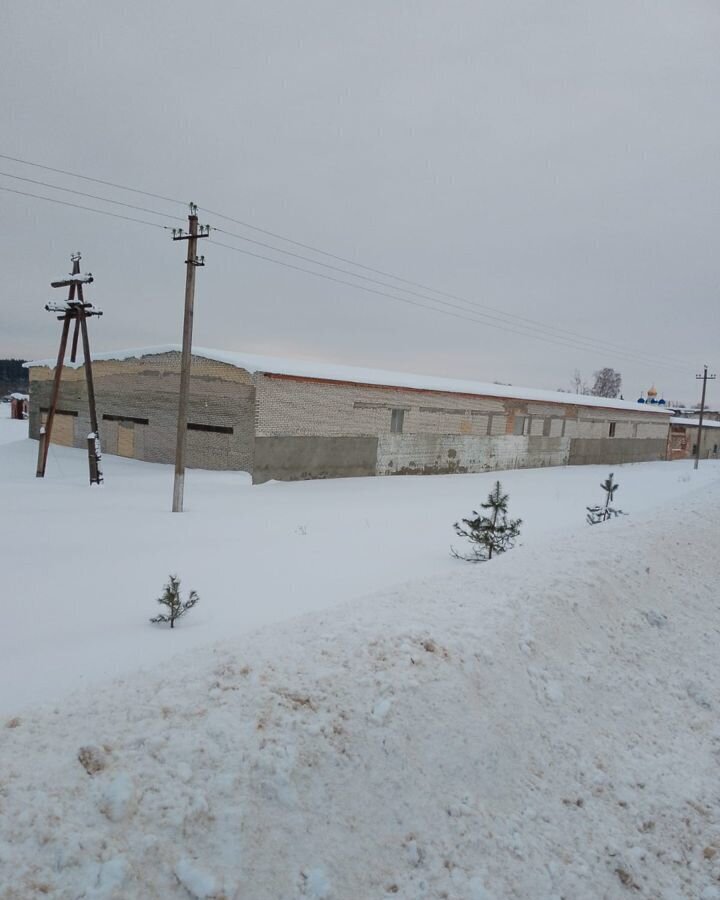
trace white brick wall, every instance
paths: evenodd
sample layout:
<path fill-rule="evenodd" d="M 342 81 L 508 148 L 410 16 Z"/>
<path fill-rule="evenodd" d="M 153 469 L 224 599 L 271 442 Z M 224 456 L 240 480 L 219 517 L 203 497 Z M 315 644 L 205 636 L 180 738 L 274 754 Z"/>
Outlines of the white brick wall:
<path fill-rule="evenodd" d="M 369 386 L 326 383 L 307 380 L 273 377 L 257 374 L 255 378 L 257 399 L 256 432 L 258 436 L 297 435 L 357 436 L 391 434 L 391 409 L 404 409 L 403 434 L 458 434 L 486 436 L 488 428 L 488 416 L 492 414 L 491 426 L 493 434 L 505 434 L 507 418 L 501 401 L 491 398 L 469 398 L 445 394 Z"/>

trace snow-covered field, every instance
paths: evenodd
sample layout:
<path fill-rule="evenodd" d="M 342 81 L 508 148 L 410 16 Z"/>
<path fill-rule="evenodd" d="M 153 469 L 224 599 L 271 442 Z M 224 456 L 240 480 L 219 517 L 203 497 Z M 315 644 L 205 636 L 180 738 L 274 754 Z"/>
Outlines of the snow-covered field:
<path fill-rule="evenodd" d="M 0 898 L 225 898 L 229 900 L 373 900 L 377 898 L 476 900 L 645 897 L 654 900 L 720 900 L 720 766 L 717 539 L 720 516 L 720 465 L 664 463 L 617 467 L 618 504 L 632 515 L 591 529 L 584 522 L 584 505 L 598 500 L 606 467 L 501 472 L 512 514 L 525 518 L 522 546 L 488 565 L 472 566 L 449 558 L 453 522 L 485 498 L 495 474 L 251 485 L 238 474 L 191 472 L 183 516 L 169 514 L 171 470 L 107 456 L 104 488 L 87 487 L 84 453 L 53 446 L 45 481 L 34 479 L 36 444 L 23 439 L 25 425 L 0 420 L 2 627 L 0 652 Z M 173 632 L 146 623 L 169 571 L 200 592 L 201 603 Z"/>
<path fill-rule="evenodd" d="M 88 486 L 86 454 L 52 444 L 45 479 L 35 478 L 37 442 L 26 440 L 27 424 L 0 419 L 0 423 L 0 456 L 0 486 L 3 514 L 0 520 L 5 626 L 0 632 L 0 713 L 12 714 L 27 703 L 59 700 L 68 690 L 167 660 L 178 651 L 231 636 L 308 611 L 325 609 L 416 578 L 457 573 L 459 563 L 449 555 L 450 544 L 458 543 L 451 524 L 472 511 L 488 494 L 496 475 L 479 475 L 339 480 L 251 485 L 245 474 L 189 471 L 186 482 L 186 514 L 170 514 L 173 468 L 109 456 L 104 459 L 106 482 L 101 488 Z M 505 472 L 499 476 L 510 493 L 511 513 L 525 520 L 521 542 L 527 547 L 556 540 L 571 540 L 584 529 L 585 505 L 603 499 L 599 485 L 608 468 L 576 467 Z M 689 481 L 692 465 L 678 462 L 617 467 L 618 504 L 637 514 L 716 480 L 720 470 L 709 462 Z M 172 635 L 149 626 L 147 619 L 157 611 L 155 602 L 170 572 L 180 575 L 184 591 L 196 589 L 200 604 Z"/>

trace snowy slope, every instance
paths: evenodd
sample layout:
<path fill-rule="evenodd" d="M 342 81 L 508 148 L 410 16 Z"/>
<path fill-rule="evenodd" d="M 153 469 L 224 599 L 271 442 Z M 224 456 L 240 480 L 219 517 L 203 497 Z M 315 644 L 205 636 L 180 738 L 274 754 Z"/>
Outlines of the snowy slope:
<path fill-rule="evenodd" d="M 51 445 L 46 479 L 35 478 L 37 442 L 23 440 L 0 447 L 0 570 L 3 574 L 2 611 L 4 628 L 0 629 L 0 714 L 14 715 L 29 703 L 59 701 L 70 689 L 170 659 L 174 653 L 313 610 L 321 610 L 417 577 L 455 574 L 458 565 L 448 551 L 455 538 L 451 523 L 475 510 L 498 476 L 511 494 L 511 511 L 525 520 L 522 542 L 527 547 L 563 539 L 559 535 L 585 529 L 585 505 L 602 499 L 599 483 L 609 473 L 606 467 L 577 467 L 438 477 L 358 479 L 252 485 L 243 473 L 190 471 L 186 483 L 186 513 L 171 515 L 172 468 L 109 456 L 104 459 L 106 482 L 102 488 L 89 487 L 85 452 Z M 692 491 L 701 491 L 720 478 L 720 463 L 704 462 L 697 474 L 686 461 L 616 467 L 619 506 L 636 513 Z M 181 577 L 184 590 L 195 588 L 201 603 L 171 637 L 147 624 L 156 611 L 154 602 L 171 571 Z"/>
<path fill-rule="evenodd" d="M 603 900 L 633 896 L 661 900 L 716 900 L 720 895 L 720 760 L 717 556 L 720 486 L 715 481 L 679 500 L 556 540 L 532 542 L 485 566 L 463 565 L 338 608 L 269 627 L 239 640 L 190 652 L 149 673 L 79 695 L 67 704 L 6 720 L 0 736 L 0 898 L 12 898 L 222 898 L 238 900 L 373 900 L 386 897 L 401 900 Z M 243 586 L 226 577 L 226 591 L 239 605 L 249 600 Z"/>

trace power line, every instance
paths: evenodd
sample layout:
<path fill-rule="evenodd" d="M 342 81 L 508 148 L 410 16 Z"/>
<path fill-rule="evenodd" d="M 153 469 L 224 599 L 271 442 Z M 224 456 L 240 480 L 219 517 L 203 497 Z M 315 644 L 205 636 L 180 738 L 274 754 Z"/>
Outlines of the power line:
<path fill-rule="evenodd" d="M 152 214 L 167 218 L 176 219 L 184 221 L 182 217 L 171 215 L 151 209 L 84 192 L 37 180 L 15 175 L 0 171 L 0 175 L 9 178 L 25 182 L 84 197 L 89 198 L 135 210 Z"/>
<path fill-rule="evenodd" d="M 139 189 L 65 170 L 51 167 L 0 153 L 0 158 L 64 175 L 100 184 L 107 186 L 140 194 L 167 202 L 180 204 L 186 206 L 186 201 L 166 197 Z"/>
<path fill-rule="evenodd" d="M 511 327 L 500 324 L 490 323 L 474 316 L 437 308 L 409 298 L 392 294 L 373 288 L 343 280 L 327 274 L 318 272 L 290 263 L 210 239 L 208 243 L 245 255 L 259 259 L 293 270 L 312 275 L 316 277 L 417 307 L 463 320 L 533 338 L 573 349 L 588 350 L 561 338 L 553 338 L 548 336 L 519 331 Z M 664 363 L 653 364 L 667 369 L 679 371 L 678 367 Z M 628 357 L 613 351 L 603 351 L 609 354 L 627 361 Z"/>
<path fill-rule="evenodd" d="M 283 235 L 251 224 L 204 207 L 206 213 L 242 226 L 290 244 L 373 273 L 459 302 L 497 317 L 501 317 L 510 322 L 517 321 L 552 332 L 560 333 L 579 340 L 597 342 L 593 339 L 572 331 L 556 326 L 549 326 L 525 316 L 500 310 L 455 294 L 446 292 L 428 285 L 402 277 L 324 250 L 317 247 L 294 240 Z M 608 342 L 602 341 L 602 343 L 626 353 L 631 353 L 634 358 L 636 354 L 630 348 Z M 675 358 L 675 362 L 689 369 L 689 364 L 685 361 Z M 232 235 L 242 240 L 258 243 L 249 238 L 238 235 Z M 272 247 L 283 254 L 290 252 Z M 403 288 L 392 285 L 393 289 L 406 290 Z M 316 264 L 323 265 L 320 261 L 311 260 Z M 214 229 L 230 235 L 222 229 Z M 353 275 L 353 277 L 366 277 L 361 275 Z"/>
<path fill-rule="evenodd" d="M 214 228 L 216 232 L 298 259 L 383 287 L 408 294 L 430 302 L 465 312 L 470 312 L 481 317 L 480 321 L 490 324 L 494 321 L 507 325 L 515 325 L 512 321 L 508 322 L 495 314 L 473 309 L 466 310 L 463 306 L 406 288 L 401 287 L 327 263 L 260 241 L 219 228 Z M 575 340 L 585 345 L 582 349 L 605 353 L 632 353 L 633 359 L 655 366 L 667 365 L 665 359 L 642 353 L 638 354 L 603 340 L 577 336 Z M 518 322 L 518 326 L 526 330 L 518 333 L 536 337 L 536 328 Z M 552 336 L 556 335 L 556 329 L 539 324 L 539 330 Z M 573 337 L 572 333 L 567 333 Z"/>
<path fill-rule="evenodd" d="M 622 354 L 630 354 L 634 360 L 639 356 L 628 347 L 596 339 L 556 326 L 550 326 L 519 314 L 509 313 L 451 293 L 367 265 L 296 240 L 231 216 L 203 207 L 207 213 L 301 248 L 352 266 L 429 292 L 464 304 L 484 314 L 512 324 L 516 323 L 524 327 L 531 326 L 552 334 L 562 335 L 595 346 L 602 345 L 612 348 Z M 76 178 L 139 194 L 170 203 L 185 205 L 184 201 L 140 189 L 62 169 L 48 166 L 5 154 L 0 154 L 0 158 Z M 676 358 L 664 357 L 662 362 L 642 354 L 655 365 L 666 365 L 666 360 L 671 360 L 680 366 L 689 368 L 689 364 Z M 236 234 L 231 236 L 251 242 L 253 240 Z M 290 253 L 280 248 L 270 247 L 277 252 Z M 406 290 L 401 287 L 390 285 L 393 290 Z M 357 278 L 364 277 L 353 273 L 345 273 Z M 324 265 L 316 260 L 307 260 L 315 264 Z M 438 302 L 435 298 L 426 298 Z"/>
<path fill-rule="evenodd" d="M 237 239 L 263 246 L 275 252 L 293 256 L 312 264 L 335 270 L 354 278 L 363 279 L 394 290 L 412 294 L 423 299 L 484 317 L 468 319 L 518 334 L 565 346 L 610 354 L 620 358 L 644 361 L 646 365 L 658 366 L 679 370 L 689 364 L 667 356 L 661 360 L 644 354 L 638 354 L 626 347 L 586 336 L 555 326 L 546 325 L 533 319 L 494 308 L 355 261 L 213 210 L 204 208 L 207 213 L 301 248 L 352 266 L 465 304 L 468 309 L 396 285 L 392 285 L 337 267 L 243 236 L 216 229 Z M 139 194 L 170 203 L 185 205 L 184 201 L 140 189 L 62 169 L 48 166 L 0 153 L 0 158 L 64 175 Z M 143 224 L 165 227 L 149 222 L 67 202 L 6 188 L 0 188 L 7 191 Z M 61 187 L 16 176 L 10 177 L 120 205 L 157 215 L 164 215 L 156 211 Z M 277 264 L 283 264 L 278 260 L 213 242 Z M 377 291 L 370 291 L 399 301 L 403 298 Z M 321 277 L 319 273 L 285 264 L 289 267 Z M 360 285 L 335 279 L 339 283 L 363 289 Z M 414 304 L 438 312 L 448 312 L 423 304 Z M 678 365 L 669 365 L 667 361 L 673 361 Z M 539 334 L 538 329 L 548 334 Z"/>
<path fill-rule="evenodd" d="M 167 230 L 171 230 L 169 226 L 161 225 L 158 223 L 126 216 L 105 210 L 101 210 L 62 200 L 43 196 L 6 187 L 0 185 L 0 190 L 19 195 L 33 198 L 100 214 L 157 228 Z"/>

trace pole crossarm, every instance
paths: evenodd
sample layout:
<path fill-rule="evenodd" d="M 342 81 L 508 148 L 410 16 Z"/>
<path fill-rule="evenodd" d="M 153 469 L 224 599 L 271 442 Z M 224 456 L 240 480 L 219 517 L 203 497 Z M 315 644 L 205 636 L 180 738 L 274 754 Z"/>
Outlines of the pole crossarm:
<path fill-rule="evenodd" d="M 89 284 L 94 282 L 94 278 L 91 273 L 87 273 L 84 275 L 79 274 L 75 275 L 71 275 L 69 278 L 54 282 L 51 282 L 51 287 L 56 288 L 65 287 L 69 287 L 75 284 Z"/>
<path fill-rule="evenodd" d="M 65 300 L 67 301 L 50 301 L 45 306 L 45 311 L 70 313 L 72 318 L 76 315 L 78 308 L 82 308 L 83 312 L 85 316 L 99 316 L 103 315 L 103 311 L 95 306 L 91 303 L 86 301 L 72 300 L 74 301 Z"/>
<path fill-rule="evenodd" d="M 185 240 L 189 240 L 194 236 L 188 232 L 186 232 L 181 228 L 172 228 L 172 241 Z M 211 227 L 208 225 L 198 225 L 198 231 L 195 237 L 199 238 L 208 237 L 210 233 Z"/>

